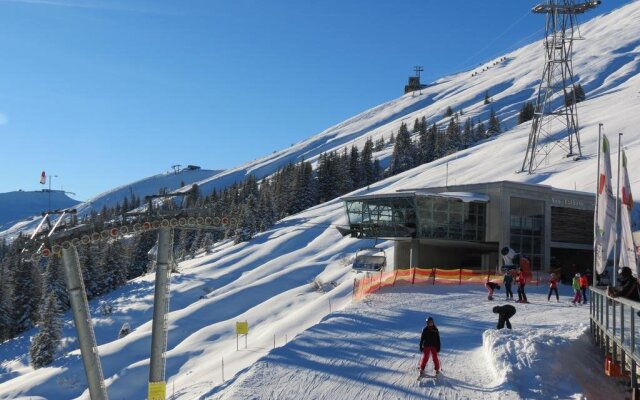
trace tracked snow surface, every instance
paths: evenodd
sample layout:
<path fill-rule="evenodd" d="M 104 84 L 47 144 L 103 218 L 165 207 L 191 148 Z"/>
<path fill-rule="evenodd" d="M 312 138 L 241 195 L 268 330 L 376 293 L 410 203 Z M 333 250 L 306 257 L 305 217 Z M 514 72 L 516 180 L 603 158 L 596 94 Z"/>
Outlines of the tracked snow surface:
<path fill-rule="evenodd" d="M 341 237 L 334 226 L 345 223 L 343 206 L 338 198 L 285 219 L 243 244 L 221 243 L 211 253 L 179 264 L 180 273 L 172 275 L 166 374 L 169 394 L 177 399 L 276 398 L 442 398 L 622 398 L 616 383 L 603 375 L 599 351 L 589 343 L 586 331 L 587 309 L 568 307 L 568 287 L 561 288 L 563 304 L 548 304 L 542 294 L 532 294 L 533 304 L 518 307 L 514 331 L 493 331 L 495 319 L 482 287 L 391 287 L 361 303 L 351 303 L 352 276 L 348 261 L 363 241 Z M 506 55 L 506 60 L 473 77 L 473 70 L 443 78 L 417 96 L 407 95 L 367 111 L 290 148 L 209 179 L 210 188 L 235 173 L 240 180 L 246 173 L 268 174 L 284 163 L 304 157 L 313 161 L 319 152 L 362 143 L 369 137 L 378 138 L 423 115 L 430 121 L 438 121 L 448 105 L 469 117 L 486 119 L 492 106 L 510 130 L 463 151 L 387 179 L 352 194 L 391 192 L 402 189 L 469 183 L 509 180 L 550 185 L 568 190 L 595 191 L 597 124 L 603 122 L 613 144 L 617 144 L 615 133 L 624 132 L 632 187 L 639 187 L 640 65 L 640 2 L 634 2 L 610 14 L 599 17 L 581 26 L 586 40 L 575 44 L 574 69 L 588 96 L 579 106 L 584 159 L 578 163 L 554 153 L 534 175 L 519 174 L 531 124 L 513 125 L 523 101 L 533 98 L 542 67 L 542 47 L 539 41 Z M 120 289 L 90 303 L 110 399 L 145 399 L 151 331 L 153 275 L 136 279 Z M 70 315 L 66 314 L 61 355 L 51 366 L 34 371 L 28 364 L 28 344 L 36 329 L 0 345 L 0 399 L 88 399 L 88 393 Z M 418 335 L 428 314 L 434 317 L 442 330 L 444 382 L 433 387 L 415 385 Z M 236 350 L 235 322 L 247 320 L 250 327 L 247 349 Z M 114 304 L 114 313 L 105 316 L 97 312 L 100 300 Z M 123 339 L 116 339 L 119 328 L 126 321 L 134 331 Z M 485 90 L 494 98 L 490 106 L 483 103 Z M 388 161 L 390 146 L 376 155 Z"/>

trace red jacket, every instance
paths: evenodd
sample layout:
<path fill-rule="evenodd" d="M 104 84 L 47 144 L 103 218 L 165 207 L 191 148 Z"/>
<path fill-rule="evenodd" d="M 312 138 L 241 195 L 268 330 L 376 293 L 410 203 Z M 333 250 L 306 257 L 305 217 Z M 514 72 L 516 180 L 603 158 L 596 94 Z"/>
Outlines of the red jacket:
<path fill-rule="evenodd" d="M 557 285 L 558 281 L 556 277 L 549 279 L 549 284 L 550 288 L 557 288 Z"/>
<path fill-rule="evenodd" d="M 579 282 L 581 288 L 587 288 L 588 286 L 588 279 L 586 275 L 581 275 Z"/>
<path fill-rule="evenodd" d="M 522 273 L 520 273 L 517 277 L 516 281 L 517 281 L 518 284 L 523 285 L 526 283 L 526 279 L 524 274 Z"/>

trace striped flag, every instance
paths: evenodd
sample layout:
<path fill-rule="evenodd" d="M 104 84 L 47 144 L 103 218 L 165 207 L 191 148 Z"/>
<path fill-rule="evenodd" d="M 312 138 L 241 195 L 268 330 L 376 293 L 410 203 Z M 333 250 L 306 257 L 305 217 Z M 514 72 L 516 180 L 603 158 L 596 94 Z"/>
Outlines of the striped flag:
<path fill-rule="evenodd" d="M 615 227 L 615 199 L 613 195 L 611 179 L 612 175 L 611 169 L 610 152 L 610 146 L 606 135 L 603 135 L 600 151 L 601 151 L 598 184 L 597 192 L 598 202 L 596 213 L 597 216 L 594 248 L 596 255 L 595 259 L 597 272 L 601 274 L 605 269 L 609 255 L 614 247 L 616 234 Z"/>
<path fill-rule="evenodd" d="M 621 204 L 621 240 L 620 242 L 621 246 L 619 266 L 623 267 L 627 266 L 631 268 L 634 276 L 638 276 L 637 263 L 635 248 L 631 227 L 631 214 L 633 207 L 633 201 L 628 173 L 626 153 L 622 150 L 622 166 L 620 179 L 623 183 L 620 194 Z"/>
<path fill-rule="evenodd" d="M 43 185 L 46 183 L 46 179 L 47 179 L 45 171 L 42 171 L 40 178 L 40 184 L 44 184 Z"/>

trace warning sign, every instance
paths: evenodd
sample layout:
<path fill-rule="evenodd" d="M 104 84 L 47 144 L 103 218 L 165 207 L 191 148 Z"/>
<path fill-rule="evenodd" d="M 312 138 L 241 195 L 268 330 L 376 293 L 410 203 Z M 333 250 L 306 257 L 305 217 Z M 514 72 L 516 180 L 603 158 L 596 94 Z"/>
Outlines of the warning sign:
<path fill-rule="evenodd" d="M 248 322 L 244 321 L 246 322 L 236 322 L 236 333 L 239 335 L 247 335 L 249 332 L 249 327 Z"/>
<path fill-rule="evenodd" d="M 166 382 L 162 381 L 163 382 L 149 382 L 148 389 L 148 400 L 166 400 Z"/>

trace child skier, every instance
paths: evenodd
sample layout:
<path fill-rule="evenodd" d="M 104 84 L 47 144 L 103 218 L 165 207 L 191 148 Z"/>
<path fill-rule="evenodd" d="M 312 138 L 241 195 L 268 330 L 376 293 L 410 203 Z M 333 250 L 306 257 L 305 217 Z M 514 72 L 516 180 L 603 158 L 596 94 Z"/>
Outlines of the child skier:
<path fill-rule="evenodd" d="M 517 289 L 519 299 L 515 302 L 524 303 L 528 303 L 528 302 L 524 289 L 526 281 L 525 275 L 524 271 L 519 271 L 517 276 L 516 281 L 518 284 L 518 291 Z"/>
<path fill-rule="evenodd" d="M 428 317 L 426 321 L 426 325 L 422 332 L 420 343 L 420 350 L 423 354 L 421 359 L 419 368 L 420 372 L 420 376 L 423 376 L 425 367 L 428 362 L 430 353 L 432 355 L 435 369 L 436 377 L 439 373 L 440 367 L 438 356 L 440 349 L 440 338 L 438 329 L 436 326 L 432 317 Z"/>
<path fill-rule="evenodd" d="M 574 290 L 574 297 L 572 301 L 573 305 L 580 304 L 581 302 L 581 297 L 580 278 L 580 274 L 576 273 L 574 277 L 572 282 L 572 286 Z"/>
<path fill-rule="evenodd" d="M 489 281 L 490 282 L 486 282 L 485 287 L 487 288 L 488 292 L 488 300 L 493 300 L 493 294 L 494 290 L 500 290 L 500 285 L 499 285 L 496 283 Z"/>
<path fill-rule="evenodd" d="M 516 313 L 516 308 L 513 306 L 508 304 L 506 305 L 493 307 L 493 313 L 499 314 L 499 318 L 497 326 L 497 329 L 503 329 L 506 322 L 506 326 L 508 329 L 512 329 L 512 327 L 509 319 Z"/>
<path fill-rule="evenodd" d="M 513 295 L 512 288 L 513 277 L 510 271 L 507 271 L 504 275 L 503 279 L 503 283 L 505 288 L 506 294 L 506 299 L 513 299 Z"/>
<path fill-rule="evenodd" d="M 559 301 L 559 296 L 557 287 L 558 281 L 554 273 L 550 274 L 549 284 L 548 301 L 550 301 L 551 296 L 554 291 L 556 297 L 558 303 Z"/>

